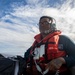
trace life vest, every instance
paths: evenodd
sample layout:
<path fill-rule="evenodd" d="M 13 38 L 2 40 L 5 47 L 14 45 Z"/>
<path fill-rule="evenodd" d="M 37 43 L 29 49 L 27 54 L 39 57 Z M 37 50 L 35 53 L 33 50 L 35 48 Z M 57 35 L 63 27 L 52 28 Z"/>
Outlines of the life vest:
<path fill-rule="evenodd" d="M 52 59 L 58 58 L 58 57 L 63 57 L 66 56 L 65 50 L 59 50 L 59 48 L 58 48 L 59 36 L 61 32 L 57 31 L 51 34 L 50 34 L 45 38 L 41 41 L 41 34 L 38 35 L 37 36 L 35 36 L 35 38 L 36 39 L 33 45 L 34 48 L 33 48 L 33 51 L 34 51 L 34 57 L 33 57 L 33 62 L 35 60 L 41 63 L 47 63 L 50 62 Z M 61 69 L 61 71 L 67 70 L 64 68 L 62 66 L 61 68 L 63 68 L 63 70 Z M 40 41 L 41 41 L 41 42 Z M 40 43 L 39 42 L 40 42 Z M 38 44 L 39 43 L 39 44 Z M 32 53 L 32 52 L 31 52 Z"/>
<path fill-rule="evenodd" d="M 43 60 L 43 61 L 46 60 L 46 61 L 52 60 L 52 59 L 58 58 L 58 57 L 63 57 L 63 56 L 66 56 L 66 54 L 64 50 L 59 50 L 59 48 L 58 49 L 59 35 L 60 35 L 60 32 L 55 32 L 53 34 L 48 35 L 46 38 L 42 40 L 42 42 L 40 44 L 35 47 L 34 47 L 34 52 L 35 52 L 35 54 L 38 54 L 37 57 L 35 56 L 34 59 L 39 59 L 40 61 Z M 36 45 L 40 41 L 39 37 L 41 36 L 40 34 L 35 37 L 36 38 L 37 43 L 35 42 L 33 46 Z M 38 37 L 38 38 L 37 37 Z M 36 44 L 35 44 L 36 43 Z M 39 54 L 38 53 L 39 53 Z"/>

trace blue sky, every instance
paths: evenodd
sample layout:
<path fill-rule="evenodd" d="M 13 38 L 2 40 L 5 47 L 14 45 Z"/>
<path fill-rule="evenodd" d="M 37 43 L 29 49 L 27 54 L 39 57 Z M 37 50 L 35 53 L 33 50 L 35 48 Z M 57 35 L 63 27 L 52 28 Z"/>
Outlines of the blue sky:
<path fill-rule="evenodd" d="M 65 1 L 63 0 L 46 0 L 48 1 L 42 0 L 44 1 L 40 0 L 34 0 L 34 3 L 33 0 L 27 0 L 29 1 L 25 0 L 0 0 L 0 7 L 1 13 L 0 11 L 1 15 L 0 16 L 6 15 L 7 14 L 11 12 L 13 12 L 13 5 L 18 6 L 24 6 L 28 5 L 33 6 L 37 4 L 35 2 L 39 3 L 43 3 L 40 5 L 46 7 L 44 6 L 48 4 L 48 6 L 52 7 L 56 7 L 56 4 L 63 4 L 61 3 Z M 44 3 L 45 2 L 47 3 Z"/>
<path fill-rule="evenodd" d="M 45 15 L 53 17 L 56 19 L 57 28 L 61 30 L 63 32 L 61 33 L 69 36 L 70 38 L 70 35 L 72 39 L 75 40 L 74 36 L 75 32 L 75 22 L 74 24 L 75 20 L 75 0 L 0 0 L 0 52 L 2 53 L 16 55 L 23 55 L 26 50 L 31 46 L 34 40 L 34 36 L 39 33 L 38 26 L 37 26 L 39 19 L 42 15 Z"/>

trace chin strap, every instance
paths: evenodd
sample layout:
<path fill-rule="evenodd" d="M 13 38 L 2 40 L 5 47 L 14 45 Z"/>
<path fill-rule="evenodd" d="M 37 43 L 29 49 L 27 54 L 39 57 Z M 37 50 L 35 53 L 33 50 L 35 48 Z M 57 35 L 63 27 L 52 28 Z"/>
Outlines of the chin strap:
<path fill-rule="evenodd" d="M 34 61 L 37 69 L 42 75 L 45 75 L 47 72 L 48 74 L 49 68 L 42 72 L 42 70 L 38 64 L 36 62 L 36 60 Z"/>
<path fill-rule="evenodd" d="M 42 71 L 41 67 L 37 64 L 36 60 L 34 60 L 37 70 L 43 75 L 47 74 L 49 72 L 49 68 L 42 72 Z M 59 75 L 59 70 L 57 70 L 55 74 L 55 75 Z"/>
<path fill-rule="evenodd" d="M 34 60 L 37 70 L 43 75 L 47 74 L 49 72 L 49 68 L 42 72 L 42 69 L 40 67 L 36 62 L 36 60 Z M 55 74 L 55 75 L 59 75 L 59 70 L 57 70 Z"/>

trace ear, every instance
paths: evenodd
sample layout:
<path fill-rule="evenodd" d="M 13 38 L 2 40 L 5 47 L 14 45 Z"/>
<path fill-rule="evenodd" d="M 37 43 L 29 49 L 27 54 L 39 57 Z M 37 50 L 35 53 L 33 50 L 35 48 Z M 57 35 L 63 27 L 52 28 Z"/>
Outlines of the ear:
<path fill-rule="evenodd" d="M 56 30 L 56 24 L 54 22 L 52 25 L 51 23 L 51 28 L 52 30 Z"/>

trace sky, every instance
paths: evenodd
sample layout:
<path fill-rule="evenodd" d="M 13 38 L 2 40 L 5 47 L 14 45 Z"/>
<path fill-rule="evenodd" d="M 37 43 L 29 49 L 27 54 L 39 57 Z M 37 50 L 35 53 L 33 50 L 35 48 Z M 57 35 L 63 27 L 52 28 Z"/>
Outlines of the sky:
<path fill-rule="evenodd" d="M 23 56 L 25 51 L 31 46 L 34 40 L 34 36 L 39 33 L 38 25 L 37 25 L 39 21 L 39 18 L 44 15 L 50 16 L 54 18 L 55 18 L 56 22 L 57 28 L 58 29 L 62 31 L 62 34 L 69 36 L 74 42 L 75 38 L 75 0 L 0 0 L 0 53 L 4 54 L 15 55 L 21 55 Z"/>

